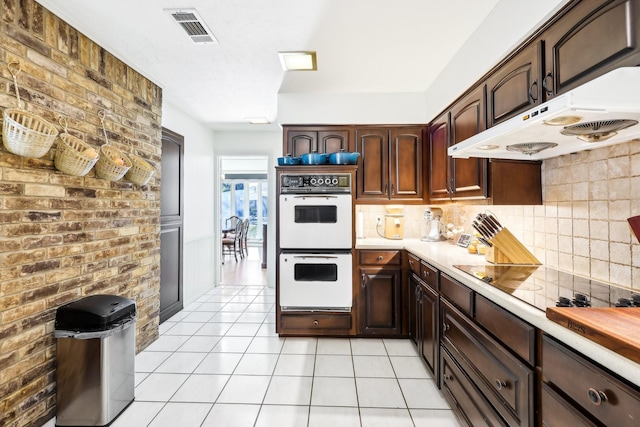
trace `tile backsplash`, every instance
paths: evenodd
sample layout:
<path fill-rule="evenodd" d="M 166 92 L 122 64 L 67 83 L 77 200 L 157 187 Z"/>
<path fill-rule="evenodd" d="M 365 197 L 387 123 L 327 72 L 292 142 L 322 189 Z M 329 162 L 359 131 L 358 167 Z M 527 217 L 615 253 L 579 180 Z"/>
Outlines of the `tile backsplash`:
<path fill-rule="evenodd" d="M 529 206 L 495 206 L 460 204 L 432 205 L 442 208 L 444 212 L 444 223 L 464 224 L 465 232 L 472 232 L 471 222 L 478 212 L 489 210 L 545 265 L 621 286 L 640 289 L 640 247 L 627 222 L 627 218 L 640 214 L 640 140 L 611 146 L 545 160 L 542 167 L 543 205 Z M 405 238 L 420 238 L 425 230 L 424 211 L 429 205 L 405 205 L 404 210 Z M 380 232 L 384 234 L 385 205 L 356 205 L 356 212 L 362 212 L 364 238 L 379 237 L 376 231 L 376 219 L 382 218 Z"/>

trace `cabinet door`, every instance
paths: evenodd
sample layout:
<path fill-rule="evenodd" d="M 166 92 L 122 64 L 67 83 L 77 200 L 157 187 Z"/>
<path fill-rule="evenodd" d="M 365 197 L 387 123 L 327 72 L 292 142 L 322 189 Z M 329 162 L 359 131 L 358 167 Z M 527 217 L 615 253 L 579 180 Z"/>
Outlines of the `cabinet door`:
<path fill-rule="evenodd" d="M 545 72 L 544 87 L 547 97 L 562 93 L 620 66 L 637 66 L 640 62 L 640 3 L 636 0 L 581 0 L 542 35 L 545 45 Z"/>
<path fill-rule="evenodd" d="M 450 196 L 450 184 L 448 180 L 449 162 L 447 151 L 449 144 L 449 113 L 447 112 L 436 119 L 431 123 L 428 129 L 428 155 L 429 175 L 428 194 L 430 200 L 449 200 Z"/>
<path fill-rule="evenodd" d="M 388 128 L 358 128 L 356 131 L 356 145 L 357 151 L 361 153 L 361 158 L 360 167 L 357 172 L 357 198 L 362 199 L 379 199 L 388 200 L 389 154 L 389 133 Z"/>
<path fill-rule="evenodd" d="M 486 129 L 485 110 L 485 99 L 484 86 L 481 85 L 451 108 L 451 132 L 450 145 L 456 144 Z M 470 158 L 468 159 L 452 159 L 450 177 L 453 181 L 453 186 L 454 199 L 481 198 L 486 198 L 488 194 L 487 179 L 488 159 Z"/>
<path fill-rule="evenodd" d="M 539 81 L 541 73 L 541 43 L 535 43 L 516 55 L 489 77 L 486 82 L 487 92 L 487 118 L 489 127 L 493 126 L 531 108 L 540 102 L 542 98 L 542 86 Z"/>
<path fill-rule="evenodd" d="M 318 132 L 317 152 L 322 153 L 330 153 L 339 152 L 340 150 L 351 151 L 349 143 L 349 132 L 346 130 L 324 130 Z"/>
<path fill-rule="evenodd" d="M 402 301 L 401 284 L 401 269 L 379 268 L 361 268 L 360 273 L 359 310 L 359 333 L 367 335 L 382 335 L 387 336 L 400 335 L 402 331 L 401 316 Z"/>
<path fill-rule="evenodd" d="M 317 143 L 318 133 L 315 131 L 288 131 L 287 134 L 285 144 L 285 154 L 290 154 L 295 157 L 317 150 Z"/>
<path fill-rule="evenodd" d="M 422 347 L 421 351 L 423 357 L 432 371 L 434 378 L 438 378 L 437 373 L 437 366 L 439 346 L 438 321 L 438 295 L 435 291 L 425 284 L 421 284 L 421 302 L 420 307 L 421 311 Z"/>
<path fill-rule="evenodd" d="M 418 350 L 421 351 L 420 345 L 421 343 L 421 334 L 420 327 L 421 323 L 419 316 L 421 313 L 420 305 L 422 300 L 421 289 L 418 281 L 412 273 L 409 278 L 409 331 L 410 339 L 418 346 Z"/>
<path fill-rule="evenodd" d="M 390 159 L 389 170 L 390 174 L 389 195 L 391 199 L 422 199 L 423 195 L 423 127 L 409 127 L 405 128 L 390 128 Z"/>

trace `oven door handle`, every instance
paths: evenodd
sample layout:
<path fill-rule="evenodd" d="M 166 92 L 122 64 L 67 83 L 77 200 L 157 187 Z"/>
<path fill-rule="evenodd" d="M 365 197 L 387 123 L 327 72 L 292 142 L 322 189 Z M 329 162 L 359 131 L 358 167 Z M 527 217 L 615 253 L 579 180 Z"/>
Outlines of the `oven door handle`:
<path fill-rule="evenodd" d="M 335 256 L 317 255 L 298 255 L 293 257 L 295 260 L 295 258 L 304 259 L 310 258 L 311 259 L 336 259 L 339 257 Z"/>
<path fill-rule="evenodd" d="M 292 197 L 295 199 L 299 199 L 299 198 L 303 199 L 310 198 L 318 198 L 327 199 L 334 198 L 338 198 L 338 196 L 332 195 L 298 195 L 300 196 L 296 196 Z"/>

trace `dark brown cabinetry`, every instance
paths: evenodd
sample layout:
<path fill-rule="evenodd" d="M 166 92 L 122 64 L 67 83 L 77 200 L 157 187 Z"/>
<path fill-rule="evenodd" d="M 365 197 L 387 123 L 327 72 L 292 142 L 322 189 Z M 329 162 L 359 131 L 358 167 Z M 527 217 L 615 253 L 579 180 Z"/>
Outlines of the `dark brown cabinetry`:
<path fill-rule="evenodd" d="M 409 254 L 409 264 L 410 268 L 409 281 L 409 309 L 410 313 L 409 320 L 409 326 L 410 334 L 420 353 L 429 368 L 436 379 L 438 378 L 439 353 L 438 290 L 438 271 L 428 264 Z"/>
<path fill-rule="evenodd" d="M 428 127 L 429 147 L 428 161 L 430 177 L 428 190 L 430 201 L 434 202 L 456 200 L 483 200 L 495 205 L 518 204 L 542 204 L 541 162 L 527 162 L 519 161 L 471 158 L 467 159 L 454 159 L 448 156 L 447 151 L 449 146 L 462 141 L 486 129 L 485 94 L 485 86 L 479 86 L 450 109 L 432 122 Z"/>
<path fill-rule="evenodd" d="M 523 328 L 533 331 L 532 327 L 489 303 L 470 289 L 446 275 L 440 274 L 440 314 L 442 323 L 441 340 L 442 386 L 451 405 L 459 408 L 459 415 L 461 419 L 475 425 L 469 420 L 478 416 L 477 411 L 481 412 L 485 418 L 497 420 L 497 425 L 504 424 L 512 426 L 533 426 L 535 411 L 535 375 L 533 367 L 523 361 L 510 347 L 513 342 L 519 345 L 516 349 L 528 357 L 534 354 L 534 342 L 525 341 L 524 347 L 513 335 Z M 450 377 L 454 366 L 459 372 L 456 376 L 456 382 L 466 382 L 465 391 L 474 387 L 481 393 L 480 403 L 463 406 L 459 402 L 468 401 L 468 390 L 461 396 L 457 396 Z M 499 315 L 503 324 L 497 329 L 493 321 L 486 316 L 491 313 Z M 479 317 L 474 315 L 479 306 L 482 313 Z M 491 408 L 492 415 L 487 414 L 487 407 Z M 487 425 L 496 425 L 495 421 Z M 483 326 L 489 327 L 488 332 Z M 497 338 L 504 337 L 506 341 Z M 444 366 L 448 363 L 450 368 Z"/>
<path fill-rule="evenodd" d="M 538 42 L 529 46 L 513 57 L 488 77 L 486 81 L 487 97 L 487 121 L 490 128 L 542 102 L 542 85 L 541 80 L 542 68 L 541 51 L 542 43 Z"/>
<path fill-rule="evenodd" d="M 621 427 L 637 426 L 640 419 L 640 390 L 626 383 L 574 351 L 544 334 L 542 340 L 542 362 L 543 390 L 541 411 L 543 424 L 548 426 L 571 425 L 601 425 Z M 559 417 L 556 411 L 560 407 L 563 411 L 563 418 Z"/>
<path fill-rule="evenodd" d="M 403 310 L 402 259 L 400 251 L 361 251 L 358 254 L 359 265 L 358 272 L 359 287 L 357 300 L 358 308 L 358 335 L 393 336 L 403 335 L 403 320 L 402 316 Z"/>
<path fill-rule="evenodd" d="M 625 66 L 636 66 L 640 64 L 640 2 L 636 0 L 584 0 L 573 2 L 573 6 L 539 36 L 544 42 L 545 62 L 543 81 L 544 96 L 551 97 L 564 92 L 618 67 Z"/>
<path fill-rule="evenodd" d="M 402 127 L 356 127 L 356 151 L 360 152 L 357 188 L 357 198 L 359 202 L 368 202 L 383 203 L 387 201 L 419 202 L 423 201 L 425 176 L 423 169 L 424 160 L 423 135 L 426 127 L 420 126 Z"/>
<path fill-rule="evenodd" d="M 295 157 L 311 152 L 326 153 L 339 152 L 342 148 L 346 151 L 353 151 L 353 139 L 352 134 L 353 130 L 348 126 L 341 127 L 329 126 L 284 126 L 284 139 L 283 154 L 290 154 Z"/>

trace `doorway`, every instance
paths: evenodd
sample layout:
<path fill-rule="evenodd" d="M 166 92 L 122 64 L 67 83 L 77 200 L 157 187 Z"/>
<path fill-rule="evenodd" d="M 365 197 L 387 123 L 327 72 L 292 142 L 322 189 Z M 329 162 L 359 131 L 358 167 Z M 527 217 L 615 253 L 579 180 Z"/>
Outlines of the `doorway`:
<path fill-rule="evenodd" d="M 220 283 L 225 285 L 234 284 L 267 285 L 266 268 L 266 237 L 268 225 L 268 177 L 267 173 L 268 157 L 264 156 L 225 156 L 220 158 L 221 183 L 220 194 L 220 205 L 221 211 L 219 219 L 220 230 L 226 230 L 231 229 L 234 221 L 233 217 L 248 221 L 248 229 L 240 246 L 240 250 L 235 253 L 230 250 L 222 250 L 221 257 L 221 274 Z"/>

